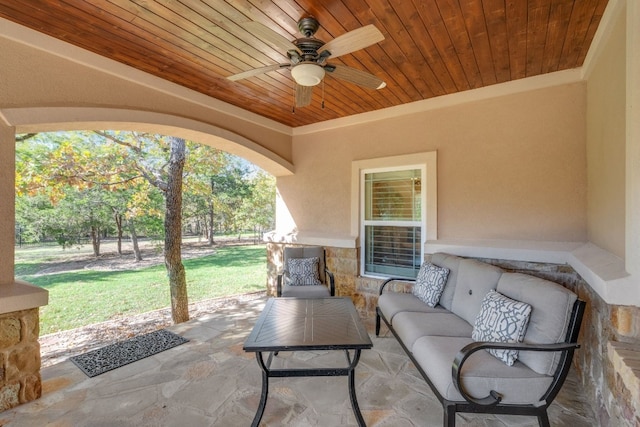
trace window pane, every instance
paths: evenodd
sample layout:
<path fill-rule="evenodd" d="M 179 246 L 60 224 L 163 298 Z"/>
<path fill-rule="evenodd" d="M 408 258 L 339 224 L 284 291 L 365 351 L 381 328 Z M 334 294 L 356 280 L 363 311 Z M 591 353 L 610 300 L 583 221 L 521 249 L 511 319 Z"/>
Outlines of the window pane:
<path fill-rule="evenodd" d="M 421 216 L 421 170 L 405 170 L 404 171 L 384 172 L 365 174 L 365 220 L 419 221 Z"/>
<path fill-rule="evenodd" d="M 365 273 L 372 273 L 390 276 L 396 276 L 412 278 L 416 278 L 421 262 L 420 237 L 421 227 L 377 226 L 365 226 Z"/>

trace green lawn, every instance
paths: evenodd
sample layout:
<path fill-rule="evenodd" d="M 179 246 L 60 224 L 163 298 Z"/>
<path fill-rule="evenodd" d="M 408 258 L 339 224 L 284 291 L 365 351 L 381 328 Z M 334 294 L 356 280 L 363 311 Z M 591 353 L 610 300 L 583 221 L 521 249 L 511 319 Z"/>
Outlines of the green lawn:
<path fill-rule="evenodd" d="M 170 299 L 168 281 L 164 265 L 129 271 L 99 271 L 83 270 L 43 275 L 34 275 L 39 269 L 40 262 L 36 259 L 27 259 L 23 261 L 16 257 L 16 276 L 49 291 L 49 305 L 42 307 L 40 311 L 40 334 L 46 334 L 78 327 L 107 320 L 115 316 L 141 313 L 169 306 Z M 183 261 L 186 270 L 189 301 L 192 302 L 217 297 L 264 290 L 266 286 L 266 250 L 264 246 L 227 246 L 219 248 L 215 254 Z"/>

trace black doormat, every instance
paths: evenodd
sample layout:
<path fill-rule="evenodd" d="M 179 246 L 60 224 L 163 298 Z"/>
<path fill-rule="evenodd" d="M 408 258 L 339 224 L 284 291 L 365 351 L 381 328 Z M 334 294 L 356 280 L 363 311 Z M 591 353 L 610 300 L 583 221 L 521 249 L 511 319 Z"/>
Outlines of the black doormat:
<path fill-rule="evenodd" d="M 113 344 L 76 356 L 71 357 L 70 360 L 84 372 L 88 377 L 93 377 L 158 353 L 177 346 L 189 341 L 189 340 L 166 330 L 162 329 L 153 332 L 135 337 L 125 341 Z"/>

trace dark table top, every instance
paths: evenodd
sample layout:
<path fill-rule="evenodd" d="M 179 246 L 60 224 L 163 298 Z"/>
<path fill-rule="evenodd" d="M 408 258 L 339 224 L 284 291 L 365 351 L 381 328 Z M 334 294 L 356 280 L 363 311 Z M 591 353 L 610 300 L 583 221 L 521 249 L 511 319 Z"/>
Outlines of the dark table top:
<path fill-rule="evenodd" d="M 338 297 L 307 299 L 297 298 L 272 298 L 268 300 L 251 333 L 244 344 L 244 350 L 248 352 L 272 351 L 319 350 L 368 349 L 373 346 L 369 336 L 356 311 L 351 299 Z"/>

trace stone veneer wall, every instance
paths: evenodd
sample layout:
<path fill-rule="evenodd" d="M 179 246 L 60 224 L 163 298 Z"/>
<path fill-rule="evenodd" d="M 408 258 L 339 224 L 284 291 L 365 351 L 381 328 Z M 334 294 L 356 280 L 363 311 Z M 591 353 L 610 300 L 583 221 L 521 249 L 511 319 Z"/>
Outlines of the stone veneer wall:
<path fill-rule="evenodd" d="M 42 391 L 41 386 L 40 367 L 41 367 L 39 338 L 39 308 L 34 308 L 29 310 L 7 313 L 0 315 L 0 412 L 16 406 L 40 398 Z"/>
<path fill-rule="evenodd" d="M 565 265 L 489 259 L 478 260 L 498 266 L 508 271 L 525 273 L 562 284 L 576 293 L 587 304 L 579 338 L 582 347 L 575 353 L 574 364 L 582 381 L 586 394 L 592 401 L 601 426 L 640 426 L 640 308 L 628 306 L 612 306 L 605 303 L 602 299 L 577 273 L 572 267 Z M 326 248 L 327 266 L 334 274 L 336 282 L 336 294 L 340 296 L 351 296 L 362 318 L 374 317 L 377 303 L 378 290 L 382 280 L 358 276 L 358 249 Z M 269 244 L 269 294 L 274 296 L 277 273 L 282 267 L 282 244 Z M 408 286 L 396 281 L 391 289 L 397 291 L 408 291 Z"/>

